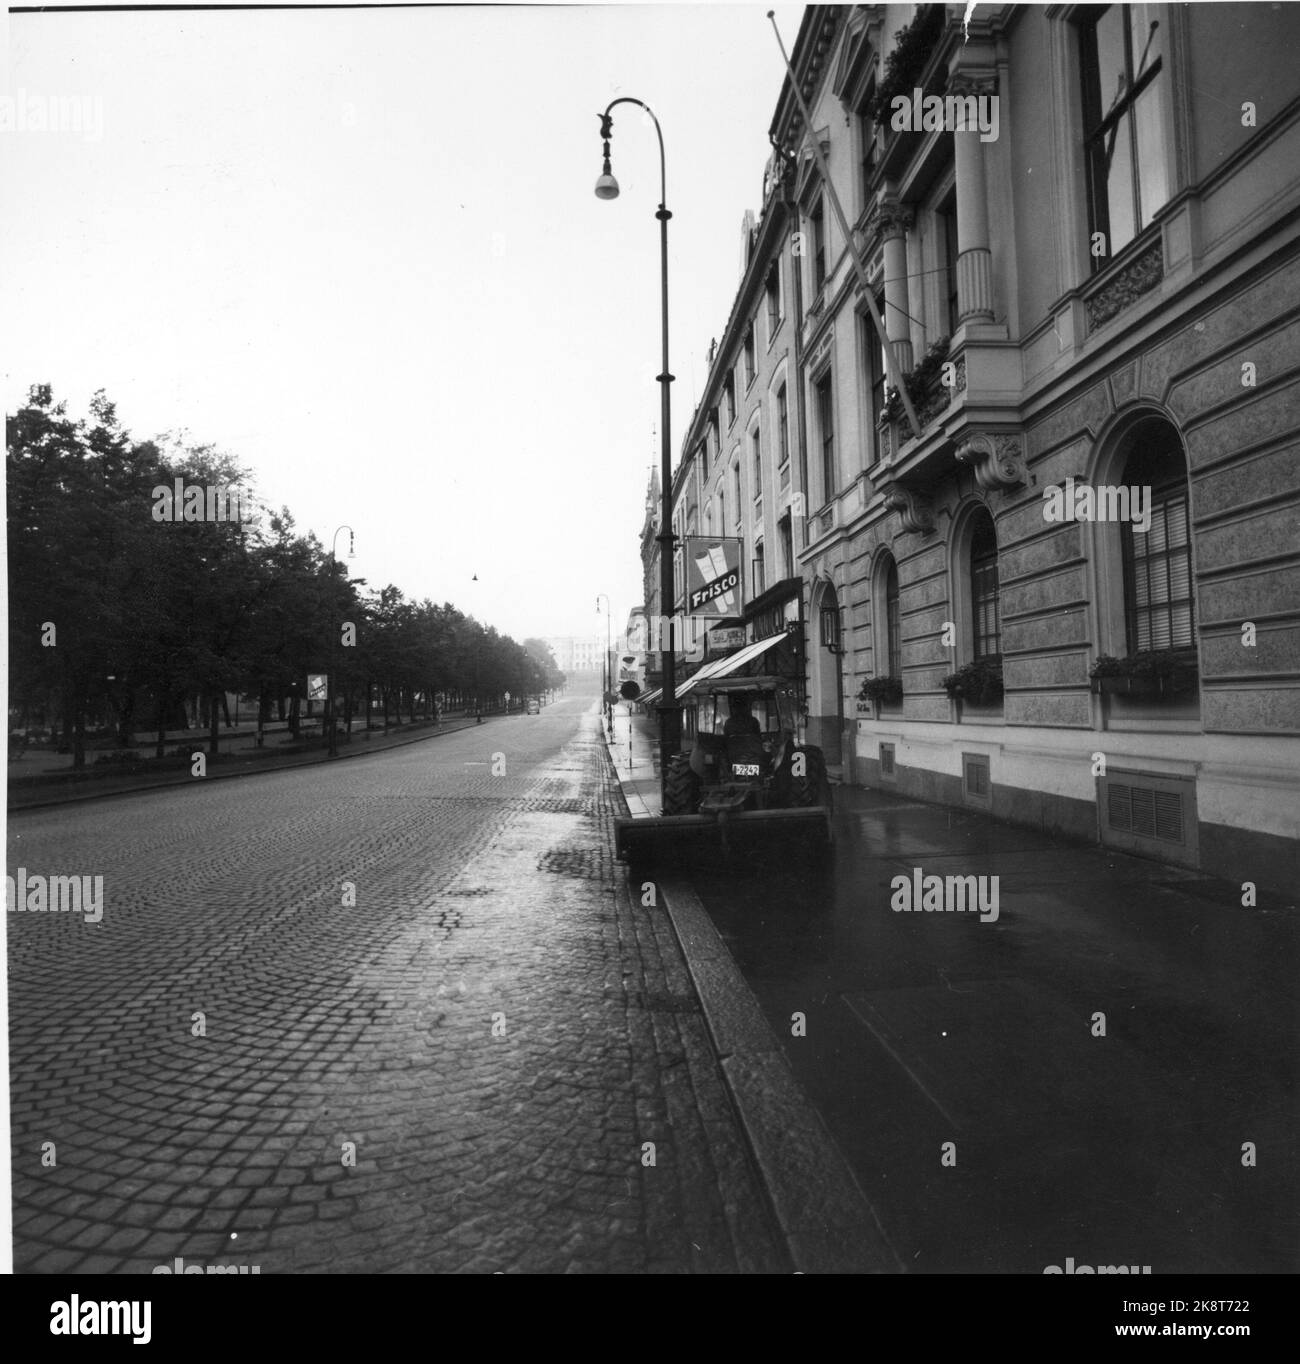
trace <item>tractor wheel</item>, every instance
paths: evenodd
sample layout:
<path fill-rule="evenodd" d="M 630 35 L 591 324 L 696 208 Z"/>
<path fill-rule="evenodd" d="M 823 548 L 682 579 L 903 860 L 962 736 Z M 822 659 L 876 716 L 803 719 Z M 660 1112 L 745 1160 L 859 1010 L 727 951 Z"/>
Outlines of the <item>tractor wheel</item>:
<path fill-rule="evenodd" d="M 688 755 L 677 754 L 671 760 L 666 782 L 663 811 L 664 815 L 695 814 L 700 800 L 700 779 L 690 767 Z"/>
<path fill-rule="evenodd" d="M 788 806 L 792 808 L 808 808 L 823 802 L 828 783 L 824 757 L 820 749 L 814 746 L 794 749 L 790 759 L 790 768 L 787 774 L 786 788 L 788 793 Z M 804 771 L 801 776 L 795 770 L 795 762 L 802 755 Z"/>

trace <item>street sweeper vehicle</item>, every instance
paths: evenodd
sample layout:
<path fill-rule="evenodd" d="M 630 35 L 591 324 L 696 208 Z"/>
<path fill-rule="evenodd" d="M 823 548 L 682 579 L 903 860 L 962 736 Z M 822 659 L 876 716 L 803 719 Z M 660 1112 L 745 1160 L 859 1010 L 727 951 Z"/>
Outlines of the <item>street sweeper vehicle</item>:
<path fill-rule="evenodd" d="M 616 857 L 637 869 L 672 863 L 696 852 L 805 851 L 815 863 L 828 863 L 833 849 L 833 795 L 822 750 L 796 741 L 797 696 L 789 678 L 772 675 L 688 679 L 682 689 L 684 744 L 669 762 L 662 815 L 615 819 Z"/>

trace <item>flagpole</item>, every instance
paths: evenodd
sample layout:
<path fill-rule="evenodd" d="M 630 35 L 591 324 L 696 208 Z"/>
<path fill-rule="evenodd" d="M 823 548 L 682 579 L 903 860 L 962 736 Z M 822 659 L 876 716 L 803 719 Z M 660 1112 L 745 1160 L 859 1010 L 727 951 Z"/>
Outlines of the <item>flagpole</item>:
<path fill-rule="evenodd" d="M 790 78 L 791 89 L 798 103 L 824 185 L 841 232 L 852 259 L 871 319 L 882 344 L 889 382 L 898 393 L 914 434 L 920 436 L 921 427 L 910 397 L 898 371 L 896 359 L 873 295 L 866 266 L 852 234 L 833 183 L 813 125 L 811 114 L 804 100 L 776 23 L 773 11 L 768 11 L 767 16 L 771 22 Z"/>

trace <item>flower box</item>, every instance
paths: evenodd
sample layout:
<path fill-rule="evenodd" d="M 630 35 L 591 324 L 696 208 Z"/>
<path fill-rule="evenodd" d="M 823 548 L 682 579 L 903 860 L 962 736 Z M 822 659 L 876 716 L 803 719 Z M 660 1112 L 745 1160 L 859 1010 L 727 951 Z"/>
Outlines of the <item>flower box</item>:
<path fill-rule="evenodd" d="M 1003 699 L 1003 678 L 1000 658 L 989 657 L 966 664 L 942 679 L 942 684 L 950 697 L 974 707 L 998 705 Z"/>
<path fill-rule="evenodd" d="M 1167 650 L 1148 650 L 1136 652 L 1122 659 L 1106 656 L 1099 657 L 1090 670 L 1090 688 L 1095 695 L 1121 695 L 1135 699 L 1173 697 L 1194 693 L 1197 687 L 1198 673 L 1196 660 L 1185 651 Z"/>

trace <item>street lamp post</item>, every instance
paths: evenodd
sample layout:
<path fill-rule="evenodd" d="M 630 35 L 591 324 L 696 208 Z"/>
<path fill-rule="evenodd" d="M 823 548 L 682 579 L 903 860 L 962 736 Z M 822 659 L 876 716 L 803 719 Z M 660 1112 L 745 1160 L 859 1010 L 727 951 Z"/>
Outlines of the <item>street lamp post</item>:
<path fill-rule="evenodd" d="M 666 168 L 662 130 L 651 108 L 633 97 L 622 97 L 611 102 L 600 117 L 603 146 L 603 170 L 594 189 L 598 199 L 618 198 L 619 188 L 610 165 L 611 111 L 620 104 L 631 103 L 641 108 L 653 121 L 659 144 L 661 168 L 661 197 L 656 216 L 660 224 L 661 264 L 661 323 L 662 365 L 657 381 L 661 386 L 661 524 L 657 540 L 660 546 L 661 618 L 667 618 L 667 637 L 663 651 L 663 692 L 658 708 L 660 723 L 660 762 L 661 792 L 666 786 L 669 767 L 680 741 L 680 709 L 676 701 L 675 672 L 674 580 L 673 557 L 671 448 L 671 411 L 670 386 L 674 378 L 669 369 L 669 333 L 667 224 L 672 215 L 666 206 Z"/>
<path fill-rule="evenodd" d="M 335 661 L 337 657 L 337 629 L 331 635 L 328 659 L 326 708 L 326 719 L 328 739 L 328 757 L 337 757 L 336 731 L 333 706 Z M 332 565 L 336 562 L 336 549 L 338 533 L 346 529 L 349 534 L 349 558 L 354 557 L 354 532 L 350 526 L 342 525 L 336 529 L 332 541 L 330 558 Z"/>
<path fill-rule="evenodd" d="M 603 675 L 604 681 L 604 711 L 606 718 L 612 722 L 612 694 L 611 637 L 610 617 L 611 613 L 610 601 L 607 594 L 599 593 L 596 598 L 598 611 L 602 598 L 605 603 L 606 632 L 607 640 L 604 661 Z"/>

